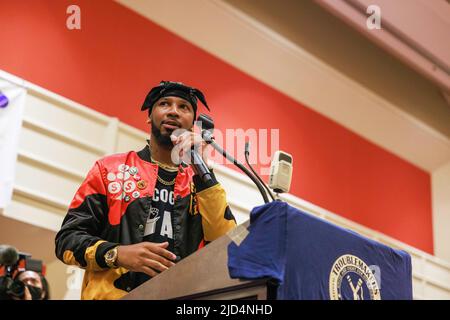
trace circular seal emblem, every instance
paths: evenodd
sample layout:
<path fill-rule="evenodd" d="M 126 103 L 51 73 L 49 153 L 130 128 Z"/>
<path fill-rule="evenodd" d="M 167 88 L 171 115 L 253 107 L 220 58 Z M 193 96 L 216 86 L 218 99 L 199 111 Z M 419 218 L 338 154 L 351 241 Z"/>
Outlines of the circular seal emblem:
<path fill-rule="evenodd" d="M 339 257 L 334 263 L 331 269 L 329 280 L 329 290 L 330 300 L 381 300 L 381 295 L 379 285 L 374 274 L 368 265 L 361 259 L 353 255 L 347 254 Z"/>

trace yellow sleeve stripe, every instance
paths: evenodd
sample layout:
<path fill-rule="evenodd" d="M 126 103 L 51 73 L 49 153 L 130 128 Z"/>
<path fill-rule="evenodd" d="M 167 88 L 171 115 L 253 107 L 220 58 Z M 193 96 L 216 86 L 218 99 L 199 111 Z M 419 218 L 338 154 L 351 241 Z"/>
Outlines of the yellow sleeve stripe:
<path fill-rule="evenodd" d="M 72 265 L 80 266 L 80 265 L 76 260 L 72 251 L 68 250 L 65 250 L 63 254 L 63 260 L 65 264 Z"/>
<path fill-rule="evenodd" d="M 235 220 L 228 220 L 224 217 L 226 209 L 228 205 L 226 201 L 226 195 L 225 191 L 219 183 L 217 185 L 201 191 L 197 195 L 199 211 L 202 217 L 202 223 L 204 235 L 204 239 L 207 241 L 212 241 L 227 233 L 230 230 L 236 226 Z"/>
<path fill-rule="evenodd" d="M 99 266 L 96 261 L 96 251 L 99 245 L 102 243 L 107 242 L 103 240 L 98 240 L 94 245 L 87 248 L 85 252 L 85 260 L 87 264 L 86 269 L 96 271 L 105 270 Z"/>

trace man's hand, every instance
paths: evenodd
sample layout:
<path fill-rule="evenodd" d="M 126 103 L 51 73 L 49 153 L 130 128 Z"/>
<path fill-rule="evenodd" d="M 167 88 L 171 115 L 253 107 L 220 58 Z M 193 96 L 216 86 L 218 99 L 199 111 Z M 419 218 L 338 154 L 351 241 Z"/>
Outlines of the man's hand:
<path fill-rule="evenodd" d="M 152 277 L 156 276 L 157 274 L 166 270 L 175 264 L 172 261 L 176 259 L 176 255 L 167 250 L 168 242 L 160 243 L 144 242 L 132 245 L 119 246 L 117 247 L 118 253 L 116 264 L 121 267 L 123 267 L 131 271 L 145 273 Z"/>
<path fill-rule="evenodd" d="M 204 162 L 208 165 L 208 145 L 202 138 L 200 134 L 185 130 L 184 132 L 178 135 L 174 134 L 171 135 L 171 139 L 175 147 L 173 148 L 172 153 L 173 151 L 172 157 L 175 157 L 175 159 L 183 159 L 186 163 L 191 164 L 191 159 L 187 155 L 188 149 L 189 151 L 193 145 L 197 151 L 202 157 Z M 178 163 L 175 160 L 174 163 Z"/>

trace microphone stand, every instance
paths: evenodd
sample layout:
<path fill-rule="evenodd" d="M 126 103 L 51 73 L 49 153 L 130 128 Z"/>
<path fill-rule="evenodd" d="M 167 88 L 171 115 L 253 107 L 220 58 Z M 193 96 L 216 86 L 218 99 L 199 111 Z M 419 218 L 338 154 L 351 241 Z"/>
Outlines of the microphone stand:
<path fill-rule="evenodd" d="M 257 173 L 252 166 L 249 161 L 250 147 L 250 143 L 248 142 L 246 142 L 245 149 L 245 159 L 248 166 L 251 170 L 254 176 L 259 180 L 262 185 L 267 191 L 267 192 L 272 199 L 272 201 L 276 201 L 276 200 L 273 194 L 270 190 L 268 186 L 266 185 L 262 179 Z"/>
<path fill-rule="evenodd" d="M 254 182 L 262 196 L 265 204 L 267 204 L 269 201 L 267 194 L 263 186 L 259 180 L 243 165 L 236 159 L 229 154 L 220 146 L 215 142 L 212 133 L 208 130 L 204 129 L 201 133 L 203 140 L 208 144 L 209 144 L 216 150 L 235 165 L 242 171 Z"/>

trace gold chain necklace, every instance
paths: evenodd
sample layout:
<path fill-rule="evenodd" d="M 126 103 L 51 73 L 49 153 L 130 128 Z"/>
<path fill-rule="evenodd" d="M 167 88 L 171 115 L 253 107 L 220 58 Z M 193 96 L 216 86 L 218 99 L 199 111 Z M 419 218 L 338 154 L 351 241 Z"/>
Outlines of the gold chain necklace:
<path fill-rule="evenodd" d="M 176 177 L 174 178 L 170 181 L 166 181 L 162 179 L 158 174 L 157 177 L 157 178 L 159 182 L 167 186 L 171 186 L 175 184 Z"/>
<path fill-rule="evenodd" d="M 179 169 L 175 166 L 168 165 L 164 163 L 160 162 L 156 160 L 152 157 L 151 158 L 151 162 L 158 165 L 158 166 L 167 171 L 172 172 L 177 172 L 178 170 Z"/>
<path fill-rule="evenodd" d="M 147 142 L 148 148 L 149 146 L 151 162 L 158 165 L 160 167 L 170 172 L 176 172 L 178 171 L 178 167 L 176 166 L 169 165 L 156 160 L 151 156 L 152 152 L 152 150 L 149 142 Z"/>
<path fill-rule="evenodd" d="M 168 165 L 163 163 L 156 160 L 151 156 L 150 155 L 151 160 L 152 163 L 156 164 L 161 168 L 169 172 L 178 172 L 178 168 L 175 166 Z M 175 184 L 176 177 L 174 177 L 171 181 L 167 181 L 163 179 L 158 175 L 157 176 L 157 180 L 164 185 L 169 186 L 171 186 Z M 151 154 L 151 148 L 150 143 L 147 143 L 148 146 L 150 150 L 150 154 Z"/>

